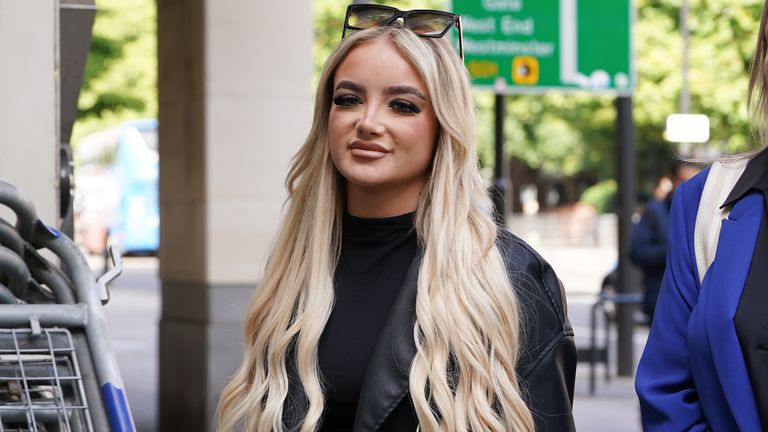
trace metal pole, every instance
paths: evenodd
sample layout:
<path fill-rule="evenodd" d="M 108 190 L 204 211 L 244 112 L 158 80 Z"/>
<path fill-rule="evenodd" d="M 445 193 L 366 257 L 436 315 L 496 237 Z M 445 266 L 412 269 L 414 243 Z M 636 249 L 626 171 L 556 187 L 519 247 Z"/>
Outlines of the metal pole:
<path fill-rule="evenodd" d="M 494 177 L 493 184 L 491 188 L 491 197 L 493 201 L 494 209 L 494 217 L 497 223 L 501 226 L 506 226 L 505 213 L 505 208 L 506 180 L 503 175 L 504 171 L 504 156 L 503 152 L 504 136 L 505 99 L 502 93 L 495 94 L 495 154 Z"/>
<path fill-rule="evenodd" d="M 691 107 L 691 100 L 688 77 L 689 71 L 689 40 L 688 15 L 689 9 L 688 0 L 682 0 L 680 11 L 679 22 L 683 41 L 682 64 L 682 81 L 680 99 L 680 112 L 683 114 L 689 114 Z M 686 156 L 691 153 L 691 143 L 685 142 L 679 143 L 679 150 L 682 155 Z"/>
<path fill-rule="evenodd" d="M 689 9 L 688 4 L 688 0 L 682 0 L 679 19 L 683 42 L 682 65 L 682 83 L 680 99 L 680 112 L 686 114 L 690 112 L 691 99 L 690 96 L 688 79 L 689 65 L 688 50 L 689 52 L 689 41 L 688 14 Z"/>
<path fill-rule="evenodd" d="M 632 114 L 632 100 L 630 96 L 621 96 L 616 99 L 617 120 L 616 151 L 616 175 L 618 187 L 617 197 L 619 270 L 617 292 L 622 293 L 636 292 L 637 286 L 630 264 L 629 251 L 629 243 L 632 224 L 631 218 L 634 211 L 636 188 L 636 162 L 633 119 Z M 633 337 L 634 327 L 633 315 L 637 305 L 622 303 L 617 303 L 617 326 L 618 340 L 617 367 L 619 376 L 632 376 L 634 367 Z"/>
<path fill-rule="evenodd" d="M 590 356 L 589 361 L 590 365 L 589 392 L 590 396 L 595 395 L 596 385 L 596 375 L 595 371 L 597 360 L 597 356 L 598 348 L 597 350 L 596 332 L 597 308 L 602 305 L 602 301 L 601 301 L 594 304 L 591 309 L 590 332 Z M 608 322 L 607 319 L 605 323 L 606 329 L 605 333 L 606 337 L 604 347 L 606 354 L 606 358 L 607 360 L 608 335 Z M 604 369 L 608 370 L 608 364 L 606 360 Z"/>

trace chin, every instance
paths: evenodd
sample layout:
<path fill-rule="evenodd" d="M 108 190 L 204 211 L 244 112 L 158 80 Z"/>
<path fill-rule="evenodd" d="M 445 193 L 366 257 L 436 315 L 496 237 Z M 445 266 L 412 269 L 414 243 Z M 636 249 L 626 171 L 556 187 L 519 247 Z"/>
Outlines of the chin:
<path fill-rule="evenodd" d="M 362 188 L 369 188 L 378 186 L 384 183 L 386 179 L 382 179 L 379 172 L 372 172 L 377 170 L 372 170 L 368 167 L 353 166 L 346 169 L 339 170 L 341 175 L 346 181 L 355 186 Z"/>
<path fill-rule="evenodd" d="M 360 189 L 374 189 L 384 184 L 384 182 L 373 179 L 367 178 L 363 178 L 352 176 L 350 177 L 345 177 L 347 182 L 352 185 Z"/>

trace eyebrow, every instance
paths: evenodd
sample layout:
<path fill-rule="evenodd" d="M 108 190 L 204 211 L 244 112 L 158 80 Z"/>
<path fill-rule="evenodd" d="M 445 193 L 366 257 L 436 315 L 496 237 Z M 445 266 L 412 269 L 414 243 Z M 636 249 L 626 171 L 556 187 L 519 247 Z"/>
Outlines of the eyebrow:
<path fill-rule="evenodd" d="M 392 86 L 385 89 L 385 94 L 389 95 L 408 94 L 415 96 L 427 102 L 427 98 L 416 88 L 405 85 L 399 86 Z M 366 89 L 362 86 L 353 82 L 345 80 L 341 80 L 336 86 L 336 90 L 345 89 L 360 93 L 366 93 Z"/>
<path fill-rule="evenodd" d="M 357 92 L 361 93 L 365 93 L 366 92 L 365 88 L 355 83 L 350 81 L 342 80 L 337 84 L 336 89 L 337 90 L 342 89 L 346 89 Z"/>
<path fill-rule="evenodd" d="M 409 94 L 417 97 L 425 101 L 428 99 L 417 89 L 413 87 L 409 86 L 392 86 L 394 87 L 389 87 L 385 90 L 385 94 L 390 95 L 405 94 Z"/>

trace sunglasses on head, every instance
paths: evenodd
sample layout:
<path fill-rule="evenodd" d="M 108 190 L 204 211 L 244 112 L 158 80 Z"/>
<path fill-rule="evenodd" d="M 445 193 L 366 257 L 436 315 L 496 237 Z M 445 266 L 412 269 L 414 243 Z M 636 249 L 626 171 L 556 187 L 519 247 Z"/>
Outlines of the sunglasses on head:
<path fill-rule="evenodd" d="M 460 15 L 437 10 L 421 9 L 402 11 L 396 8 L 382 5 L 370 4 L 354 4 L 348 6 L 343 27 L 342 40 L 349 29 L 355 31 L 391 25 L 401 18 L 404 26 L 419 36 L 434 38 L 441 38 L 455 25 L 458 31 L 459 54 L 463 61 L 463 42 Z"/>

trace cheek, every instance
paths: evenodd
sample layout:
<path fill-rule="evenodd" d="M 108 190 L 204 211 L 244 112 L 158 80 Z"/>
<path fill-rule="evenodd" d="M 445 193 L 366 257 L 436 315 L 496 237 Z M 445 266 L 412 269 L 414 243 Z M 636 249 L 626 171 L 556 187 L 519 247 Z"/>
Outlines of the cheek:
<path fill-rule="evenodd" d="M 338 155 L 346 146 L 346 142 L 347 128 L 344 120 L 344 116 L 332 111 L 329 116 L 327 135 L 328 144 L 332 159 L 336 161 Z"/>
<path fill-rule="evenodd" d="M 418 154 L 420 160 L 429 164 L 431 164 L 432 159 L 436 145 L 437 131 L 436 120 L 429 118 L 431 119 L 425 119 L 412 131 L 413 142 L 417 144 L 417 148 L 414 148 L 414 153 Z"/>
<path fill-rule="evenodd" d="M 333 147 L 334 143 L 339 140 L 340 136 L 340 119 L 338 115 L 332 110 L 329 115 L 328 124 L 327 136 L 329 144 Z"/>
<path fill-rule="evenodd" d="M 404 153 L 404 160 L 401 160 L 402 166 L 408 170 L 412 174 L 422 174 L 427 173 L 431 170 L 436 146 L 436 129 L 435 122 L 431 121 L 422 121 L 417 124 L 413 124 L 406 130 L 400 130 L 405 133 L 396 138 L 400 140 L 403 144 L 407 143 L 407 146 L 403 146 Z"/>

